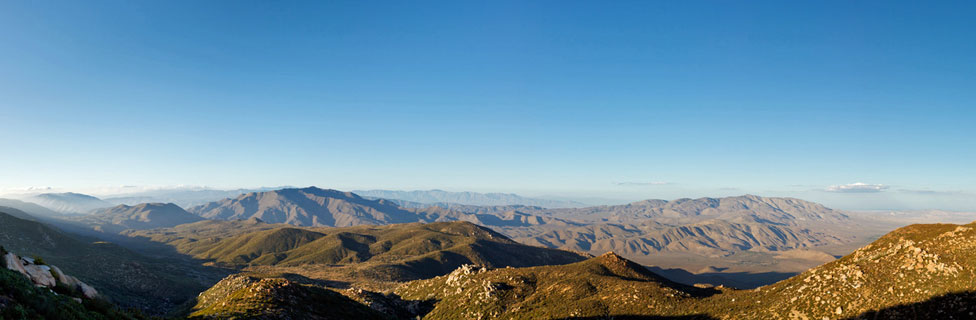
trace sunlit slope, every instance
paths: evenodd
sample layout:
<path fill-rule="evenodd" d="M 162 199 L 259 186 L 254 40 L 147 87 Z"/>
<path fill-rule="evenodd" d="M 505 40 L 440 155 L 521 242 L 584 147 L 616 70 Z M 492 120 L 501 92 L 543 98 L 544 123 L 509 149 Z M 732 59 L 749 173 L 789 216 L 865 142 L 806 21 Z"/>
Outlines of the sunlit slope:
<path fill-rule="evenodd" d="M 570 263 L 586 259 L 584 255 L 567 251 L 530 246 L 519 244 L 492 230 L 465 222 L 444 222 L 425 224 L 416 223 L 379 226 L 362 226 L 338 228 L 301 228 L 242 221 L 205 221 L 174 228 L 132 232 L 130 236 L 140 236 L 171 245 L 181 252 L 228 267 L 269 266 L 289 267 L 310 266 L 354 266 L 359 269 L 371 269 L 395 280 L 413 280 L 445 274 L 462 264 L 478 264 L 496 267 L 512 266 L 516 267 Z M 227 231 L 231 228 L 239 228 L 237 232 Z"/>

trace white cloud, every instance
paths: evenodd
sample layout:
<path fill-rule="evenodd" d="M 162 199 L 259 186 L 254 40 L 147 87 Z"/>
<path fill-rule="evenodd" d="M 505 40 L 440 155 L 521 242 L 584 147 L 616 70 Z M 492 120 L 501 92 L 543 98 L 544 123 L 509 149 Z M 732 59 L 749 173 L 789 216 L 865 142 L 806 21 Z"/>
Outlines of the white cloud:
<path fill-rule="evenodd" d="M 857 183 L 838 185 L 829 186 L 824 190 L 829 192 L 848 193 L 874 193 L 881 192 L 889 188 L 889 186 L 880 184 L 869 184 L 858 182 Z"/>
<path fill-rule="evenodd" d="M 672 183 L 668 182 L 655 181 L 645 182 L 635 182 L 631 181 L 629 182 L 614 182 L 615 185 L 620 186 L 649 186 L 668 185 Z"/>

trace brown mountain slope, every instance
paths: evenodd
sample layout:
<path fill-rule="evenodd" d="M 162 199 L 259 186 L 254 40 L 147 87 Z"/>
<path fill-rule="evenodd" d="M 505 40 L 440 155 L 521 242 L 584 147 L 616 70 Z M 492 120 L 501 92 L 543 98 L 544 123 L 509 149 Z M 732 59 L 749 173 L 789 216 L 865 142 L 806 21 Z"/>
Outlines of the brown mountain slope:
<path fill-rule="evenodd" d="M 284 223 L 299 226 L 333 226 L 340 227 L 360 225 L 378 225 L 417 222 L 466 221 L 487 226 L 512 227 L 550 224 L 559 225 L 571 225 L 567 221 L 556 218 L 531 215 L 514 211 L 496 212 L 491 214 L 467 213 L 435 206 L 420 208 L 408 208 L 400 207 L 397 202 L 381 199 L 374 200 L 362 198 L 353 193 L 309 187 L 300 189 L 284 189 L 272 191 L 248 193 L 233 199 L 227 199 L 191 208 L 188 210 L 207 219 L 235 220 L 240 219 L 257 218 L 269 223 Z"/>
<path fill-rule="evenodd" d="M 610 250 L 644 264 L 689 270 L 697 270 L 710 266 L 720 267 L 723 273 L 747 273 L 751 274 L 780 273 L 798 273 L 822 263 L 823 259 L 808 259 L 782 253 L 797 250 L 815 250 L 838 256 L 846 254 L 898 226 L 894 223 L 880 223 L 834 210 L 815 203 L 789 198 L 770 198 L 747 195 L 738 197 L 640 201 L 624 205 L 566 209 L 549 209 L 526 207 L 514 208 L 515 212 L 528 215 L 563 219 L 567 224 L 549 224 L 493 227 L 521 243 L 585 252 L 596 255 Z M 456 210 L 478 211 L 482 214 L 499 214 L 499 211 L 476 210 L 458 206 Z"/>
<path fill-rule="evenodd" d="M 299 189 L 284 189 L 272 191 L 247 193 L 233 199 L 227 199 L 191 208 L 187 210 L 208 219 L 216 219 L 231 220 L 257 218 L 270 223 L 284 223 L 301 226 L 334 226 L 375 225 L 399 223 L 419 222 L 423 221 L 414 213 L 399 207 L 394 203 L 386 200 L 370 200 L 362 198 L 352 193 L 310 187 Z"/>
<path fill-rule="evenodd" d="M 976 292 L 976 223 L 961 226 L 948 224 L 914 225 L 901 228 L 838 260 L 812 269 L 797 276 L 754 292 L 742 293 L 763 302 L 764 308 L 748 308 L 736 304 L 733 316 L 758 318 L 762 313 L 793 314 L 811 319 L 852 317 L 901 305 L 923 304 L 933 299 L 942 302 L 912 311 L 916 318 L 934 319 L 939 318 L 947 319 L 950 314 L 956 314 L 957 319 L 973 318 L 976 311 L 976 301 L 955 301 L 951 299 L 937 300 L 942 297 Z M 898 318 L 903 315 L 882 312 L 870 314 L 883 319 L 890 316 Z"/>
<path fill-rule="evenodd" d="M 659 200 L 645 200 L 622 205 L 602 206 L 579 208 L 550 209 L 526 207 L 516 210 L 530 214 L 538 214 L 591 222 L 629 223 L 650 219 L 669 224 L 683 224 L 712 219 L 719 219 L 733 221 L 754 221 L 790 225 L 797 225 L 803 222 L 813 221 L 826 222 L 838 222 L 850 220 L 847 215 L 819 204 L 792 198 L 763 197 L 751 195 L 717 198 L 679 199 L 671 201 Z"/>
<path fill-rule="evenodd" d="M 445 274 L 464 264 L 478 264 L 496 267 L 514 266 L 514 267 L 570 263 L 586 259 L 584 255 L 566 251 L 522 245 L 492 230 L 465 222 L 444 222 L 425 224 L 401 224 L 381 226 L 363 226 L 336 228 L 312 227 L 301 228 L 284 225 L 270 225 L 254 221 L 206 221 L 173 228 L 127 232 L 130 236 L 141 237 L 171 245 L 182 253 L 227 267 L 266 273 L 296 273 L 312 278 L 357 283 L 375 281 L 386 283 L 426 278 Z"/>
<path fill-rule="evenodd" d="M 524 233 L 515 239 L 523 243 L 562 249 L 589 252 L 600 252 L 615 251 L 627 256 L 649 255 L 660 252 L 686 252 L 710 256 L 723 256 L 739 251 L 779 251 L 842 243 L 849 241 L 851 237 L 844 235 L 832 234 L 827 231 L 813 231 L 809 229 L 782 225 L 758 223 L 736 223 L 723 220 L 714 219 L 696 223 L 678 226 L 668 226 L 651 222 L 638 225 L 626 224 L 595 224 L 563 228 L 550 228 L 540 234 L 509 229 L 509 233 Z"/>

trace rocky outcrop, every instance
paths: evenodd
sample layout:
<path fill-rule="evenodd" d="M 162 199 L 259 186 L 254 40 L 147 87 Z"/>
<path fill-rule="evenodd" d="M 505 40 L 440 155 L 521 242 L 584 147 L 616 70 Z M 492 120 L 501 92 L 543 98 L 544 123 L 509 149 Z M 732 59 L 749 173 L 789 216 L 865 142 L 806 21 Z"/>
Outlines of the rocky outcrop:
<path fill-rule="evenodd" d="M 57 286 L 57 282 L 54 277 L 50 272 L 51 268 L 45 265 L 28 264 L 24 266 L 24 268 L 28 276 L 37 286 L 52 287 Z"/>
<path fill-rule="evenodd" d="M 13 271 L 16 271 L 22 274 L 27 274 L 26 270 L 25 270 L 20 258 L 15 255 L 16 254 L 10 253 L 4 254 L 4 267 L 5 267 Z"/>
<path fill-rule="evenodd" d="M 99 295 L 96 289 L 72 276 L 66 275 L 57 267 L 39 263 L 35 259 L 26 257 L 19 257 L 13 253 L 6 253 L 3 257 L 3 267 L 20 273 L 32 281 L 36 286 L 40 287 L 53 288 L 60 284 L 66 287 L 74 289 L 81 293 L 86 299 L 93 299 L 98 297 Z"/>

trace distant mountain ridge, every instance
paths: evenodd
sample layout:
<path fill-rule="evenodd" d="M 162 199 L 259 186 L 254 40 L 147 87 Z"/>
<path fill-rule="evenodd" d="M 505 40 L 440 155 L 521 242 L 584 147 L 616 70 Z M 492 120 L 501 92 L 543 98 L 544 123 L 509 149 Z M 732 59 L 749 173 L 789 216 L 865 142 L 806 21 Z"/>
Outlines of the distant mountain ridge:
<path fill-rule="evenodd" d="M 204 219 L 188 212 L 176 205 L 171 203 L 143 203 L 134 206 L 120 205 L 114 207 L 98 210 L 87 216 L 81 218 L 81 222 L 85 222 L 91 225 L 101 225 L 104 227 L 113 226 L 117 228 L 128 229 L 146 229 L 170 227 L 182 224 L 197 222 Z"/>
<path fill-rule="evenodd" d="M 226 198 L 233 198 L 245 193 L 269 191 L 283 188 L 284 187 L 271 188 L 267 187 L 244 189 L 228 189 L 228 190 L 197 187 L 190 188 L 164 188 L 134 192 L 122 193 L 103 197 L 103 200 L 114 205 L 122 204 L 129 205 L 136 205 L 142 203 L 173 203 L 181 207 L 186 208 L 220 200 Z"/>
<path fill-rule="evenodd" d="M 37 217 L 47 217 L 51 218 L 64 217 L 61 213 L 52 210 L 34 203 L 20 200 L 0 198 L 0 206 L 12 208 Z M 26 219 L 30 221 L 35 219 Z"/>
<path fill-rule="evenodd" d="M 789 225 L 795 225 L 803 221 L 843 222 L 850 219 L 845 213 L 828 208 L 820 204 L 793 198 L 762 197 L 753 195 L 745 195 L 736 197 L 691 199 L 685 198 L 670 201 L 662 200 L 645 200 L 622 205 L 559 209 L 521 208 L 525 213 L 549 215 L 586 221 L 592 221 L 624 223 L 652 219 L 664 223 L 684 223 L 706 219 L 718 219 L 734 221 L 755 221 Z"/>
<path fill-rule="evenodd" d="M 299 189 L 291 188 L 262 192 L 254 192 L 190 208 L 188 211 L 208 219 L 228 220 L 257 218 L 270 223 L 284 223 L 301 226 L 334 226 L 339 227 L 370 224 L 374 225 L 398 223 L 421 222 L 415 213 L 408 211 L 389 201 L 365 199 L 353 193 L 313 187 Z"/>
<path fill-rule="evenodd" d="M 389 190 L 353 190 L 352 192 L 367 198 L 378 198 L 394 200 L 402 200 L 432 205 L 458 204 L 463 205 L 486 206 L 500 206 L 515 205 L 536 206 L 546 208 L 561 208 L 582 207 L 587 205 L 580 202 L 523 197 L 516 194 L 508 193 L 453 192 L 436 189 L 432 190 L 415 190 L 411 191 Z"/>
<path fill-rule="evenodd" d="M 68 192 L 64 193 L 49 193 L 34 195 L 23 200 L 34 203 L 63 214 L 86 214 L 96 209 L 111 207 L 112 204 L 93 196 L 77 193 Z"/>

